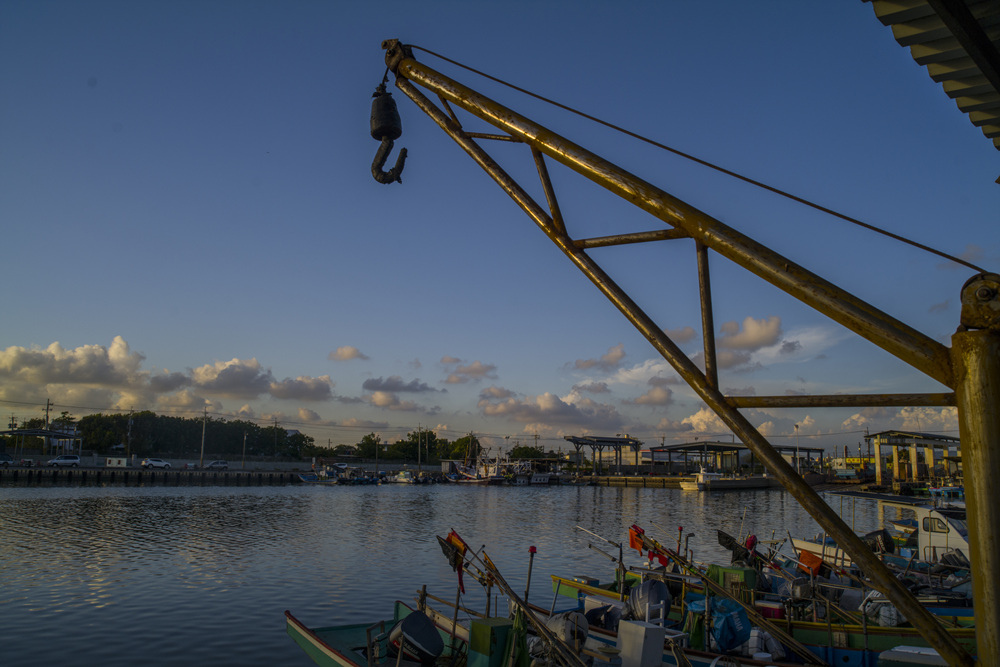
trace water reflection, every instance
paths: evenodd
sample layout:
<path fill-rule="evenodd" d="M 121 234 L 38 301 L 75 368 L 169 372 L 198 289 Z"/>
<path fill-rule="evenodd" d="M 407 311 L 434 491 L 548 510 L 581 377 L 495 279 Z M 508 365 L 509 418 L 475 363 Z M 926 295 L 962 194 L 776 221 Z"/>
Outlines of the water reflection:
<path fill-rule="evenodd" d="M 514 589 L 523 590 L 527 578 L 529 546 L 537 546 L 530 597 L 539 602 L 551 600 L 550 574 L 608 578 L 614 566 L 588 545 L 610 552 L 618 550 L 575 527 L 579 526 L 614 541 L 624 540 L 629 526 L 637 522 L 664 544 L 673 544 L 681 525 L 697 558 L 708 560 L 729 558 L 716 539 L 716 528 L 734 535 L 754 532 L 762 539 L 815 535 L 818 526 L 781 490 L 708 494 L 659 489 L 603 487 L 527 488 L 389 485 L 378 487 L 306 487 L 42 488 L 0 487 L 0 555 L 4 563 L 0 602 L 0 621 L 5 629 L 4 664 L 159 665 L 240 662 L 249 665 L 312 664 L 284 633 L 282 610 L 291 609 L 308 623 L 324 625 L 377 618 L 397 599 L 411 599 L 421 584 L 437 595 L 453 596 L 457 577 L 442 556 L 435 537 L 455 528 L 475 549 L 484 546 Z M 849 505 L 846 519 L 862 533 L 879 527 L 875 503 Z M 483 596 L 476 586 L 467 585 L 469 605 L 481 606 Z M 638 565 L 639 555 L 625 551 L 628 561 Z"/>

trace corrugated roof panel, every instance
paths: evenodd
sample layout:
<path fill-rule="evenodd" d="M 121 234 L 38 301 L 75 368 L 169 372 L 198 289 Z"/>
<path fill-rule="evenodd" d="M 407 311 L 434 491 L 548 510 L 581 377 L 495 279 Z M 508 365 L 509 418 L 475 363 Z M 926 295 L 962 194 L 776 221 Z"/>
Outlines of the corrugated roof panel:
<path fill-rule="evenodd" d="M 971 122 L 982 130 L 987 138 L 992 138 L 994 146 L 1000 150 L 1000 137 L 997 132 L 1000 122 L 1000 3 L 995 0 L 865 0 L 871 2 L 877 19 L 890 28 L 897 43 L 908 48 L 916 63 L 925 67 L 933 81 L 941 83 L 945 93 L 956 102 L 960 110 L 968 114 Z"/>

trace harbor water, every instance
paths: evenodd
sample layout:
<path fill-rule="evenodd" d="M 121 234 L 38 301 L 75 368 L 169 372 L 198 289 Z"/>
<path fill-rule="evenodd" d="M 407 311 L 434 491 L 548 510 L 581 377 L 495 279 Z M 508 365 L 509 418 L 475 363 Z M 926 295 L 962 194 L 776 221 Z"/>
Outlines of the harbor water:
<path fill-rule="evenodd" d="M 728 561 L 729 553 L 718 545 L 717 528 L 735 536 L 753 533 L 763 540 L 816 535 L 820 528 L 785 490 L 714 493 L 621 487 L 470 487 L 454 485 L 311 486 L 298 484 L 276 487 L 0 487 L 0 616 L 2 664 L 8 667 L 35 665 L 310 665 L 311 661 L 286 634 L 283 612 L 288 609 L 310 627 L 375 621 L 390 613 L 393 600 L 411 600 L 423 584 L 430 593 L 453 599 L 458 581 L 434 537 L 455 530 L 475 549 L 484 548 L 515 591 L 523 591 L 528 580 L 529 546 L 538 547 L 532 564 L 530 600 L 546 607 L 552 603 L 551 574 L 609 579 L 615 566 L 604 553 L 617 556 L 618 548 L 589 533 L 626 544 L 626 564 L 641 564 L 640 556 L 627 548 L 627 528 L 635 522 L 661 543 L 676 546 L 679 530 L 696 560 Z M 859 533 L 879 527 L 876 503 L 823 495 Z M 466 575 L 466 605 L 481 609 L 485 599 L 480 587 Z"/>

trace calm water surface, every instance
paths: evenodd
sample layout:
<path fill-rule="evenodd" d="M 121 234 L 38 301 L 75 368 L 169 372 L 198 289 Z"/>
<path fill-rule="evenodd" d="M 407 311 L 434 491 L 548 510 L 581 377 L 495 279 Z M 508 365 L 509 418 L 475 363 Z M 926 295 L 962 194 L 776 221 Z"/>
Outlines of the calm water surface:
<path fill-rule="evenodd" d="M 0 487 L 0 663 L 8 667 L 60 663 L 66 665 L 308 665 L 312 663 L 285 633 L 283 610 L 288 609 L 309 625 L 375 621 L 390 612 L 394 599 L 410 600 L 420 586 L 450 599 L 457 582 L 434 537 L 455 528 L 474 548 L 482 545 L 515 590 L 522 591 L 527 580 L 529 545 L 538 547 L 531 579 L 531 600 L 545 604 L 551 602 L 550 574 L 609 578 L 614 565 L 588 544 L 613 553 L 617 549 L 577 529 L 576 525 L 615 541 L 627 540 L 627 527 L 636 522 L 662 543 L 672 543 L 681 525 L 697 560 L 729 559 L 716 540 L 716 528 L 733 534 L 753 532 L 761 538 L 816 535 L 818 526 L 783 490 L 705 494 L 675 490 L 598 487 L 526 488 L 386 485 L 377 487 L 321 487 L 297 486 L 252 488 Z M 875 503 L 826 498 L 860 532 L 879 527 Z M 468 605 L 482 609 L 482 595 L 467 579 Z"/>

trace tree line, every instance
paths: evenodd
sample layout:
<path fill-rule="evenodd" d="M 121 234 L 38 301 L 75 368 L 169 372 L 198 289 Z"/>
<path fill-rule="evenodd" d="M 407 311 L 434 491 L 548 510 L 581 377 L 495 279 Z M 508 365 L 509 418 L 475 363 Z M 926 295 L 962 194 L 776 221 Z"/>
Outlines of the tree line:
<path fill-rule="evenodd" d="M 475 461 L 483 452 L 478 439 L 473 433 L 450 441 L 429 430 L 414 431 L 393 442 L 384 442 L 374 431 L 362 437 L 357 443 L 319 446 L 311 436 L 283 428 L 277 423 L 264 426 L 245 420 L 229 420 L 211 417 L 189 418 L 159 415 L 149 410 L 126 414 L 91 414 L 78 419 L 65 411 L 47 427 L 54 430 L 69 430 L 75 426 L 84 448 L 99 455 L 154 456 L 169 458 L 196 458 L 201 455 L 203 442 L 205 457 L 238 460 L 242 457 L 309 459 L 313 457 L 337 459 L 351 458 L 412 463 L 420 461 L 434 463 L 446 459 Z M 35 449 L 44 449 L 43 438 L 11 435 L 2 437 L 6 449 L 22 446 Z M 520 446 L 510 451 L 511 458 L 542 458 L 545 454 L 541 448 Z M 45 429 L 45 419 L 29 419 L 20 425 L 20 429 Z"/>

